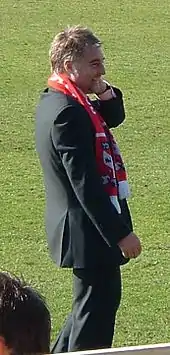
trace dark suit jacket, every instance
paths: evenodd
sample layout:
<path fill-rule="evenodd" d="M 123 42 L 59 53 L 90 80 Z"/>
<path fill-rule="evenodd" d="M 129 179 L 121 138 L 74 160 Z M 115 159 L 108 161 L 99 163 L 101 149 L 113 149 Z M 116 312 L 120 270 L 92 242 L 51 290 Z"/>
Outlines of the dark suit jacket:
<path fill-rule="evenodd" d="M 122 264 L 122 255 L 117 244 L 120 239 L 128 235 L 132 229 L 131 219 L 126 201 L 121 201 L 122 213 L 123 214 L 119 215 L 110 200 L 103 187 L 102 182 L 97 170 L 95 155 L 95 132 L 90 117 L 84 108 L 76 101 L 71 97 L 50 89 L 46 89 L 42 95 L 36 113 L 36 146 L 43 172 L 46 192 L 46 228 L 49 248 L 53 259 L 59 266 L 79 268 L 112 266 Z M 124 119 L 125 116 L 121 90 L 114 88 L 118 97 L 107 101 L 96 100 L 93 104 L 103 117 L 109 127 L 117 127 Z"/>

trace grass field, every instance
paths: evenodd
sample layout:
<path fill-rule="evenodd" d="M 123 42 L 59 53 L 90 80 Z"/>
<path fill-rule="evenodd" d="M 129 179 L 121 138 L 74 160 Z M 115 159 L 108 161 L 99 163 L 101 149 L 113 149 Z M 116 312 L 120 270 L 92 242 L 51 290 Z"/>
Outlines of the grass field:
<path fill-rule="evenodd" d="M 51 312 L 53 325 L 52 340 L 61 326 L 65 317 L 70 310 L 72 293 L 71 286 L 71 272 L 67 270 L 58 270 L 52 262 L 47 249 L 44 227 L 44 194 L 41 171 L 35 152 L 34 135 L 34 110 L 40 91 L 44 88 L 49 71 L 48 58 L 48 49 L 54 34 L 67 25 L 80 23 L 91 27 L 103 40 L 106 59 L 107 79 L 122 89 L 124 94 L 127 116 L 126 123 L 115 132 L 128 167 L 129 177 L 132 187 L 132 197 L 130 201 L 136 233 L 140 235 L 143 243 L 143 253 L 140 258 L 123 268 L 123 294 L 122 305 L 118 314 L 115 341 L 116 346 L 166 342 L 170 340 L 170 209 L 169 201 L 170 189 L 170 130 L 168 102 L 169 76 L 168 58 L 170 54 L 169 34 L 170 4 L 168 0 L 132 0 L 113 1 L 107 0 L 74 0 L 70 1 L 54 0 L 1 0 L 0 7 L 1 38 L 0 47 L 0 106 L 1 110 L 0 151 L 1 156 L 0 173 L 1 194 L 0 205 L 0 254 L 1 268 L 23 276 L 40 290 L 46 296 Z"/>

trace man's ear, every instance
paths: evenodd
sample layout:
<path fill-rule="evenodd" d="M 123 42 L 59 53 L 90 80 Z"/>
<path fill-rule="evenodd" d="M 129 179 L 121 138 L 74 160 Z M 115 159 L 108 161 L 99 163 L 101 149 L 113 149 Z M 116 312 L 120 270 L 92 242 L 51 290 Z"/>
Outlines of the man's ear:
<path fill-rule="evenodd" d="M 66 59 L 64 62 L 64 69 L 67 74 L 71 74 L 73 70 L 73 63 L 69 60 Z"/>

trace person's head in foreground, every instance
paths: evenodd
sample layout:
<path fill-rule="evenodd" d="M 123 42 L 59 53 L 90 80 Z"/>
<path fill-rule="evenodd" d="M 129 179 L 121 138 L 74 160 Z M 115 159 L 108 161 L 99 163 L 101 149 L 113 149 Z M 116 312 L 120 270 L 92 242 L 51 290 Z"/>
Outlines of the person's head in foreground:
<path fill-rule="evenodd" d="M 50 314 L 44 299 L 35 290 L 28 286 L 22 281 L 12 276 L 8 273 L 0 272 L 0 355 L 19 355 L 42 354 L 49 353 L 51 324 Z"/>
<path fill-rule="evenodd" d="M 88 28 L 77 25 L 79 26 L 68 27 L 62 32 L 56 35 L 52 43 L 49 55 L 50 59 L 52 72 L 54 72 L 57 74 L 66 74 L 85 94 L 94 92 L 93 88 L 97 81 L 105 74 L 104 61 L 104 56 L 101 47 L 101 43 L 99 39 Z"/>

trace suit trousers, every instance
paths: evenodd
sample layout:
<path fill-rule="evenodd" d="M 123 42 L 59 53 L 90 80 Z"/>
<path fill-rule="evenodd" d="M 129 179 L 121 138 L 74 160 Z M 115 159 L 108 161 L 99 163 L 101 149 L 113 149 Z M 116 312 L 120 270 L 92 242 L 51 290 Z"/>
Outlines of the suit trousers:
<path fill-rule="evenodd" d="M 86 350 L 105 348 L 111 347 L 113 338 L 116 315 L 116 313 L 119 307 L 121 298 L 121 280 L 120 267 L 92 269 L 73 269 L 73 303 L 72 312 L 68 317 L 66 322 L 59 334 L 51 349 L 51 353 L 55 353 Z"/>

